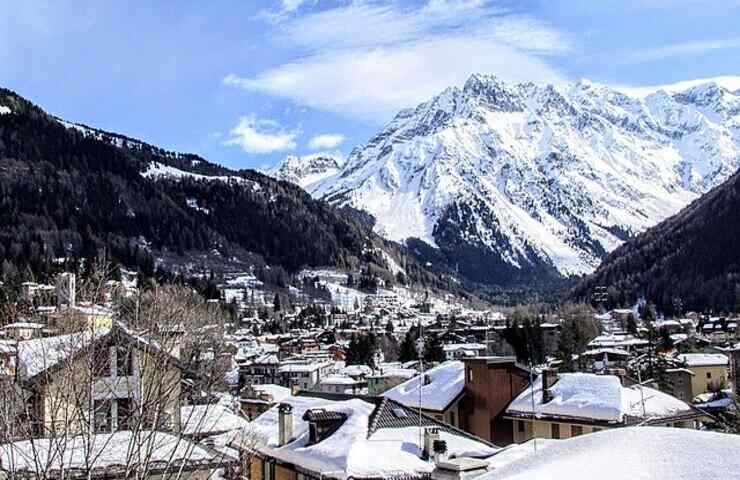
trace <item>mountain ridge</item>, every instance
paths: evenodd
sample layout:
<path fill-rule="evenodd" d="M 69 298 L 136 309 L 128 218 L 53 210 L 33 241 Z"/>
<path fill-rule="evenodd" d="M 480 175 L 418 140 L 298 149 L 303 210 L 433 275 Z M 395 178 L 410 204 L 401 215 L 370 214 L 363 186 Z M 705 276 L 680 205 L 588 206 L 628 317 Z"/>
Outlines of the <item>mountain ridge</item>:
<path fill-rule="evenodd" d="M 508 84 L 493 76 L 472 75 L 462 88 L 452 87 L 413 109 L 402 110 L 376 136 L 352 151 L 340 172 L 307 189 L 314 197 L 364 210 L 376 218 L 376 232 L 397 242 L 416 237 L 441 250 L 450 262 L 474 280 L 499 284 L 532 280 L 536 277 L 555 279 L 592 272 L 606 255 L 626 239 L 665 219 L 734 173 L 740 165 L 740 97 L 716 84 L 701 85 L 673 94 L 659 91 L 640 100 L 600 84 L 584 81 L 564 86 L 540 86 L 533 83 Z"/>

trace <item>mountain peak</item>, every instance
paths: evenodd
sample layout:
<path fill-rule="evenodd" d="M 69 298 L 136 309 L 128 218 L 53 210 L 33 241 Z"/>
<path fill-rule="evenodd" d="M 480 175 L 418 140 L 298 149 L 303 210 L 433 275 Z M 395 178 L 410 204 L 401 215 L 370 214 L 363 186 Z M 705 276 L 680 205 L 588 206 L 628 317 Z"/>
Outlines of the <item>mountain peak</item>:
<path fill-rule="evenodd" d="M 733 131 L 734 104 L 704 102 L 715 90 L 711 85 L 679 94 L 645 98 L 630 96 L 608 86 L 586 80 L 567 85 L 508 84 L 494 75 L 475 74 L 468 79 L 462 89 L 450 88 L 412 110 L 406 110 L 363 146 L 355 148 L 338 174 L 309 188 L 310 193 L 335 202 L 366 210 L 376 218 L 377 231 L 394 240 L 417 238 L 440 249 L 476 280 L 531 280 L 532 276 L 566 276 L 591 272 L 608 253 L 629 237 L 664 219 L 723 180 L 740 166 L 740 139 Z"/>
<path fill-rule="evenodd" d="M 300 156 L 293 155 L 289 155 L 281 162 L 264 173 L 274 178 L 290 182 L 300 186 L 306 188 L 338 172 L 340 168 L 344 165 L 344 160 L 340 153 L 329 153 L 325 152 Z"/>

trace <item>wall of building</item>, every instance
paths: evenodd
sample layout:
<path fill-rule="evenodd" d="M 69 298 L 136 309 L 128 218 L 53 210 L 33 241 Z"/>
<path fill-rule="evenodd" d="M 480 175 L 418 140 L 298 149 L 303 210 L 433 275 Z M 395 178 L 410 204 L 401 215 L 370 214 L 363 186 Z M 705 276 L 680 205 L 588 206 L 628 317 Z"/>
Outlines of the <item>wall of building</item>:
<path fill-rule="evenodd" d="M 692 386 L 692 398 L 703 393 L 705 393 L 712 390 L 712 388 L 716 388 L 721 384 L 727 382 L 728 375 L 727 368 L 723 366 L 705 366 L 700 367 L 687 367 L 694 373 L 691 384 Z"/>

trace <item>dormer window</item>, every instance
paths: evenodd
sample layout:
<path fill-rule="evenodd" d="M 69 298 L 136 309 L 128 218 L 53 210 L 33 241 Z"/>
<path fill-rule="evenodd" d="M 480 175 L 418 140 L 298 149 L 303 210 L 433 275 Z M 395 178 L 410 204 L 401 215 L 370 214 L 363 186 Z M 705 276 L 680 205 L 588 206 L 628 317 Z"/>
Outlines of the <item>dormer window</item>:
<path fill-rule="evenodd" d="M 311 445 L 318 443 L 332 435 L 346 421 L 347 417 L 346 413 L 332 411 L 328 411 L 324 409 L 310 409 L 304 413 L 303 420 L 309 422 L 309 440 L 308 444 Z"/>

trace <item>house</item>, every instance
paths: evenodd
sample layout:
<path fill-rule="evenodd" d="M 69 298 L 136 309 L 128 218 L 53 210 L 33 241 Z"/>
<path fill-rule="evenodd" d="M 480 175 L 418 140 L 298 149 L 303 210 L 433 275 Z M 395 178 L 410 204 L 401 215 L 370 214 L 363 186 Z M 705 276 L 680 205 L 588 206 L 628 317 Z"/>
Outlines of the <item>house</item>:
<path fill-rule="evenodd" d="M 399 368 L 382 368 L 379 373 L 374 374 L 367 376 L 368 388 L 368 395 L 380 395 L 392 388 L 416 376 L 418 373 L 417 369 L 397 367 Z"/>
<path fill-rule="evenodd" d="M 623 386 L 619 377 L 612 375 L 600 375 L 584 373 L 564 373 L 560 374 L 549 368 L 539 376 L 536 381 L 513 400 L 506 410 L 506 417 L 515 420 L 514 441 L 520 443 L 533 438 L 563 439 L 600 431 L 605 429 L 635 425 L 654 425 L 693 428 L 694 422 L 704 415 L 687 403 L 654 389 L 637 385 L 632 387 Z"/>
<path fill-rule="evenodd" d="M 447 360 L 459 360 L 466 357 L 474 357 L 482 355 L 485 355 L 487 347 L 483 344 L 475 343 L 453 343 L 443 345 L 443 349 Z"/>
<path fill-rule="evenodd" d="M 740 456 L 731 453 L 740 450 L 740 439 L 738 435 L 691 430 L 643 426 L 608 430 L 595 434 L 576 437 L 565 440 L 532 442 L 499 451 L 488 463 L 492 466 L 491 471 L 475 480 L 550 480 L 557 479 L 580 480 L 591 480 L 598 478 L 606 480 L 639 479 L 643 480 L 688 479 L 718 479 L 735 478 L 740 470 Z"/>
<path fill-rule="evenodd" d="M 694 372 L 686 368 L 668 368 L 666 370 L 667 382 L 670 387 L 670 391 L 668 393 L 679 399 L 690 403 L 694 397 L 692 383 L 695 376 Z"/>
<path fill-rule="evenodd" d="M 678 354 L 677 360 L 685 364 L 686 368 L 694 374 L 692 378 L 691 387 L 691 399 L 703 393 L 716 391 L 724 387 L 727 383 L 728 375 L 729 360 L 727 356 L 719 353 L 715 354 L 703 353 Z"/>
<path fill-rule="evenodd" d="M 328 375 L 320 380 L 318 388 L 319 391 L 327 393 L 337 393 L 354 395 L 363 393 L 367 393 L 367 381 L 357 380 L 349 376 L 341 375 Z"/>
<path fill-rule="evenodd" d="M 46 324 L 33 322 L 15 322 L 6 325 L 0 329 L 0 334 L 4 338 L 17 341 L 28 340 L 35 338 L 41 338 L 45 336 L 49 336 L 50 328 Z"/>
<path fill-rule="evenodd" d="M 141 422 L 148 427 L 179 431 L 181 388 L 183 369 L 179 361 L 153 342 L 132 333 L 118 323 L 111 328 L 89 330 L 58 336 L 17 342 L 16 381 L 20 385 L 28 408 L 24 410 L 25 423 L 33 426 L 32 436 L 42 436 L 45 432 L 58 430 L 61 426 L 73 433 L 84 432 L 89 424 L 96 433 L 111 433 L 128 428 L 132 422 Z"/>
<path fill-rule="evenodd" d="M 464 429 L 479 437 L 490 441 L 498 445 L 507 445 L 514 441 L 514 429 L 513 422 L 504 416 L 505 411 L 510 402 L 526 388 L 530 381 L 530 372 L 516 361 L 516 357 L 479 357 L 464 360 L 464 386 L 467 398 L 463 401 L 463 409 Z"/>
<path fill-rule="evenodd" d="M 291 394 L 291 389 L 275 384 L 254 384 L 248 386 L 241 391 L 239 400 L 241 405 L 241 409 L 243 414 L 248 420 L 252 420 L 282 401 Z"/>
<path fill-rule="evenodd" d="M 272 353 L 259 356 L 252 361 L 245 364 L 240 367 L 239 372 L 240 381 L 242 385 L 278 384 L 280 380 L 279 369 L 280 365 L 280 361 L 277 355 Z"/>
<path fill-rule="evenodd" d="M 445 442 L 447 462 L 451 479 L 455 478 L 453 465 L 466 461 L 477 466 L 479 473 L 485 472 L 486 461 L 499 449 L 485 441 L 389 399 L 380 397 L 352 397 L 311 392 L 302 392 L 296 396 L 290 397 L 252 422 L 255 432 L 265 440 L 252 448 L 256 456 L 251 463 L 251 479 L 292 480 L 313 478 L 334 479 L 338 480 L 392 478 L 412 480 L 426 479 L 445 463 L 428 461 L 435 455 L 435 446 Z"/>
<path fill-rule="evenodd" d="M 734 388 L 734 392 L 736 395 L 740 395 L 740 343 L 726 350 L 726 352 L 730 360 L 730 380 Z"/>
<path fill-rule="evenodd" d="M 424 414 L 432 417 L 439 421 L 447 423 L 455 427 L 460 427 L 461 423 L 460 414 L 460 402 L 464 396 L 465 382 L 465 367 L 462 361 L 447 361 L 385 392 L 383 396 L 411 408 L 420 409 Z"/>
<path fill-rule="evenodd" d="M 333 363 L 328 361 L 310 361 L 308 362 L 284 363 L 279 367 L 278 372 L 280 376 L 279 384 L 290 388 L 297 387 L 303 390 L 312 390 L 318 388 L 319 380 L 329 373 Z"/>

